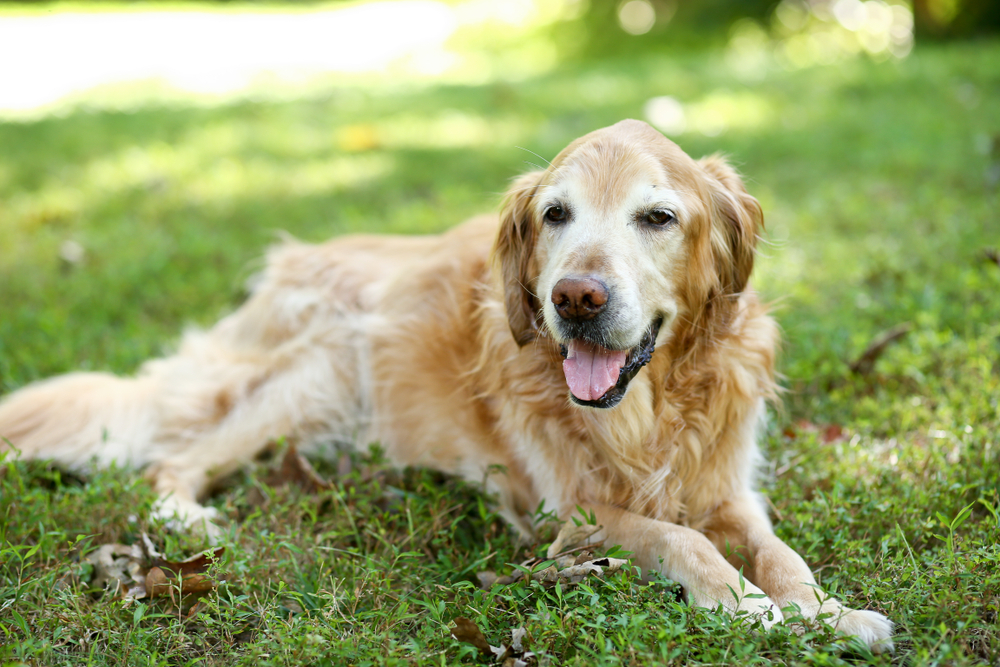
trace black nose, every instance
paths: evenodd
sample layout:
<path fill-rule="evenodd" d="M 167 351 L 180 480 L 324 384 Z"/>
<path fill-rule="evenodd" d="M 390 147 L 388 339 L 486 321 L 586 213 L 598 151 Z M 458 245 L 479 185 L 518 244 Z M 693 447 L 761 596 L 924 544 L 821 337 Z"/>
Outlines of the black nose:
<path fill-rule="evenodd" d="M 609 296 L 607 287 L 600 281 L 594 278 L 564 278 L 557 282 L 552 291 L 551 300 L 557 312 L 563 319 L 580 321 L 591 319 L 605 309 Z"/>

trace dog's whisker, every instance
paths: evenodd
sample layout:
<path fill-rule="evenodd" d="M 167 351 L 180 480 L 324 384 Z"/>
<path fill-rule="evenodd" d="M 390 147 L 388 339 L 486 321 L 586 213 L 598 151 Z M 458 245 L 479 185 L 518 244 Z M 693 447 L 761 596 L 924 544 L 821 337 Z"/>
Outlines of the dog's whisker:
<path fill-rule="evenodd" d="M 514 146 L 517 148 L 533 155 L 541 160 L 551 167 L 552 163 L 548 160 L 537 153 L 528 149 L 524 147 L 518 146 Z"/>

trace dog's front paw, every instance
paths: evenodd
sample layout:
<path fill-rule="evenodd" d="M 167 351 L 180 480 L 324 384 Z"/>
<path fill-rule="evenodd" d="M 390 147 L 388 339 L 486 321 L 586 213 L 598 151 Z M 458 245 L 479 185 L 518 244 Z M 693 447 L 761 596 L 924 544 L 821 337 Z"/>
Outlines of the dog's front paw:
<path fill-rule="evenodd" d="M 830 626 L 840 634 L 857 637 L 870 648 L 873 653 L 891 652 L 895 649 L 892 640 L 893 623 L 883 615 L 876 612 L 864 610 L 855 610 L 845 607 L 835 599 L 828 597 L 820 604 L 814 601 L 802 603 L 792 602 L 785 608 L 786 614 L 793 623 L 798 615 L 805 619 L 817 619 Z"/>
<path fill-rule="evenodd" d="M 891 652 L 895 649 L 892 640 L 893 623 L 883 615 L 873 611 L 842 608 L 839 613 L 825 620 L 839 632 L 846 635 L 856 636 L 868 646 L 873 653 Z"/>
<path fill-rule="evenodd" d="M 221 529 L 215 522 L 219 514 L 217 509 L 203 506 L 198 503 L 179 499 L 174 496 L 167 496 L 158 500 L 153 509 L 153 515 L 164 521 L 168 529 L 177 532 L 187 532 L 204 537 L 211 544 L 217 544 L 223 533 Z"/>

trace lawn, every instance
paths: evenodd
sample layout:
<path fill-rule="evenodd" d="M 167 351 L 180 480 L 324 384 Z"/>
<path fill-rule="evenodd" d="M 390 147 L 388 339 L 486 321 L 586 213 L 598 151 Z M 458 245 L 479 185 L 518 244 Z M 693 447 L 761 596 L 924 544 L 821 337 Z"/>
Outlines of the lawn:
<path fill-rule="evenodd" d="M 877 62 L 864 56 L 788 71 L 776 67 L 751 84 L 735 75 L 721 53 L 651 53 L 592 62 L 570 61 L 526 78 L 462 84 L 381 82 L 329 84 L 296 99 L 251 98 L 210 105 L 175 102 L 124 108 L 79 105 L 50 116 L 0 123 L 0 393 L 76 367 L 130 373 L 145 359 L 168 349 L 184 326 L 208 325 L 238 304 L 265 248 L 285 232 L 313 242 L 354 231 L 421 233 L 444 230 L 475 213 L 495 210 L 508 181 L 540 158 L 550 158 L 576 136 L 626 117 L 643 117 L 646 100 L 664 94 L 724 119 L 712 136 L 691 129 L 675 138 L 693 156 L 723 151 L 739 166 L 765 210 L 768 240 L 762 247 L 754 284 L 773 305 L 786 337 L 780 364 L 787 391 L 762 444 L 770 462 L 760 473 L 780 535 L 849 606 L 879 610 L 897 623 L 896 655 L 872 656 L 819 627 L 765 632 L 682 603 L 671 581 L 641 582 L 633 571 L 567 588 L 521 582 L 479 590 L 477 572 L 510 573 L 514 564 L 545 552 L 546 543 L 519 544 L 476 488 L 426 471 L 392 471 L 377 455 L 316 465 L 335 484 L 312 493 L 268 483 L 269 463 L 245 470 L 209 500 L 222 514 L 227 548 L 209 574 L 221 583 L 200 602 L 159 597 L 126 604 L 95 584 L 88 556 L 105 543 L 136 544 L 144 531 L 167 557 L 179 560 L 207 548 L 198 538 L 173 533 L 149 517 L 154 494 L 129 471 L 104 471 L 85 481 L 40 463 L 7 459 L 0 471 L 0 658 L 17 665 L 116 665 L 487 664 L 474 648 L 449 636 L 454 618 L 469 617 L 496 646 L 524 627 L 529 648 L 544 665 L 735 664 L 1000 664 L 1000 266 L 987 255 L 1000 244 L 996 171 L 1000 162 L 1000 42 L 917 46 L 906 59 Z M 848 369 L 879 333 L 906 322 L 911 332 L 887 348 L 866 376 Z"/>

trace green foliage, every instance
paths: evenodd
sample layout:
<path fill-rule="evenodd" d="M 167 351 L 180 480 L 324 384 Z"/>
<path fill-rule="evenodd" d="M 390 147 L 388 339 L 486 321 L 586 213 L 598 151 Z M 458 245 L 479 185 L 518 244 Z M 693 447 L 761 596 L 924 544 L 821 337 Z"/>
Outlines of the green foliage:
<path fill-rule="evenodd" d="M 733 77 L 720 58 L 652 55 L 588 65 L 569 65 L 523 82 L 456 86 L 336 86 L 300 100 L 240 101 L 213 107 L 174 105 L 119 111 L 78 108 L 56 117 L 0 125 L 0 386 L 7 392 L 40 377 L 81 367 L 130 372 L 191 322 L 209 324 L 238 303 L 263 249 L 281 229 L 311 241 L 346 232 L 435 232 L 495 206 L 509 179 L 537 159 L 518 145 L 549 159 L 573 137 L 625 117 L 641 117 L 647 98 L 671 94 L 692 108 L 731 109 L 726 132 L 714 137 L 690 132 L 677 140 L 693 156 L 723 149 L 742 168 L 769 221 L 755 280 L 786 331 L 782 367 L 788 392 L 762 444 L 771 463 L 761 478 L 774 507 L 776 530 L 850 606 L 881 610 L 897 623 L 897 655 L 876 657 L 815 623 L 799 635 L 783 625 L 769 632 L 685 605 L 670 581 L 641 582 L 633 572 L 569 589 L 522 582 L 481 591 L 475 573 L 545 555 L 545 543 L 521 545 L 474 487 L 424 471 L 382 472 L 363 482 L 357 472 L 315 498 L 262 487 L 254 472 L 244 472 L 211 501 L 229 523 L 223 585 L 193 614 L 162 597 L 126 607 L 110 593 L 92 588 L 86 556 L 106 542 L 133 543 L 148 531 L 169 557 L 181 559 L 205 545 L 168 532 L 150 519 L 152 489 L 133 473 L 112 469 L 81 480 L 39 462 L 5 461 L 0 475 L 0 659 L 29 664 L 480 665 L 475 650 L 450 638 L 447 628 L 456 615 L 473 619 L 494 644 L 509 641 L 512 628 L 525 627 L 542 665 L 663 664 L 996 664 L 1000 659 L 1000 517 L 1000 362 L 1000 267 L 982 260 L 984 248 L 1000 246 L 996 191 L 986 184 L 991 157 L 976 149 L 1000 129 L 1000 44 L 919 48 L 903 62 L 854 61 L 769 76 L 750 86 Z M 852 377 L 846 367 L 877 333 L 904 320 L 914 331 L 888 349 L 869 378 Z M 60 259 L 60 246 L 70 239 L 84 247 L 83 261 Z"/>

